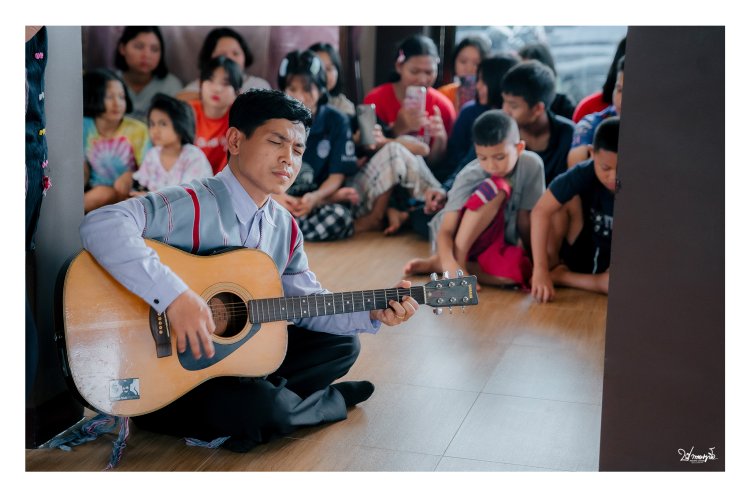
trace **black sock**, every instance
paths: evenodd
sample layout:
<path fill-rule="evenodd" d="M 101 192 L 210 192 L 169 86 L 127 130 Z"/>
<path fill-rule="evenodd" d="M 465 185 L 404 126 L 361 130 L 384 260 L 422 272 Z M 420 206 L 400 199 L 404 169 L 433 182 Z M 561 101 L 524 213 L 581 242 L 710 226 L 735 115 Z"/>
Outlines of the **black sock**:
<path fill-rule="evenodd" d="M 331 385 L 332 387 L 339 391 L 344 398 L 346 406 L 349 407 L 353 406 L 368 399 L 374 391 L 374 385 L 368 381 L 346 381 Z"/>

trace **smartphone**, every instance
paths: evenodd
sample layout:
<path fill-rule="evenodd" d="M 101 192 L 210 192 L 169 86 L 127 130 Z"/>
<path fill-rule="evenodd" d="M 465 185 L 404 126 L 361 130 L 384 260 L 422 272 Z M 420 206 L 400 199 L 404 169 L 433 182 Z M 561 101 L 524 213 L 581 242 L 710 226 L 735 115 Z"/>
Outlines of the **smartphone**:
<path fill-rule="evenodd" d="M 359 104 L 356 108 L 356 112 L 360 133 L 360 145 L 371 145 L 375 144 L 374 130 L 376 122 L 375 105 L 373 104 Z"/>
<path fill-rule="evenodd" d="M 415 108 L 420 109 L 423 114 L 426 110 L 426 87 L 422 86 L 408 86 L 405 92 L 405 96 L 403 105 L 409 108 Z"/>
<path fill-rule="evenodd" d="M 459 86 L 457 92 L 457 98 L 459 106 L 459 109 L 467 102 L 476 98 L 476 76 L 463 76 L 459 78 Z"/>
<path fill-rule="evenodd" d="M 422 115 L 424 115 L 426 111 L 426 95 L 427 89 L 423 86 L 408 86 L 406 89 L 403 105 L 407 108 L 415 108 L 420 110 Z M 425 128 L 421 128 L 417 133 L 418 138 L 423 142 L 429 145 L 430 138 Z"/>

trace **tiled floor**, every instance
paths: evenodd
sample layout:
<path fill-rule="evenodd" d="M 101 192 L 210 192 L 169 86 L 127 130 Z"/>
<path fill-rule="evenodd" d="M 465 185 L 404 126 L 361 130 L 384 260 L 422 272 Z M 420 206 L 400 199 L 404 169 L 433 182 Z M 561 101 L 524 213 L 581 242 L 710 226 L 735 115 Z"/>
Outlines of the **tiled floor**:
<path fill-rule="evenodd" d="M 371 399 L 350 410 L 348 419 L 335 424 L 304 429 L 245 454 L 185 446 L 183 441 L 134 429 L 119 470 L 294 471 L 597 471 L 607 297 L 562 289 L 553 304 L 537 305 L 528 294 L 485 287 L 481 292 L 479 306 L 437 317 L 426 307 L 404 326 L 383 329 L 376 335 L 363 335 L 361 356 L 345 379 L 370 379 L 377 387 Z M 344 242 L 307 245 L 311 265 L 324 285 L 334 291 L 390 287 L 399 280 L 401 267 L 409 258 L 426 254 L 428 244 L 407 233 L 390 239 L 375 234 Z M 97 470 L 105 466 L 113 438 L 104 438 L 66 453 L 55 450 L 26 450 L 26 470 Z M 427 280 L 415 277 L 415 285 Z"/>

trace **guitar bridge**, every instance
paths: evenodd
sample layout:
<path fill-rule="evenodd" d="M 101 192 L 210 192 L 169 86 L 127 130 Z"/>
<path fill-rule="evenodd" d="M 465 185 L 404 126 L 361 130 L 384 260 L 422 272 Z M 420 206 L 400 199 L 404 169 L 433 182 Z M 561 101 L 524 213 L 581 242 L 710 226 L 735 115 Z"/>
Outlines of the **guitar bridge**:
<path fill-rule="evenodd" d="M 170 356 L 172 355 L 172 347 L 171 336 L 167 319 L 165 313 L 158 313 L 152 308 L 150 308 L 150 313 L 149 320 L 151 332 L 155 342 L 156 352 L 158 358 Z"/>

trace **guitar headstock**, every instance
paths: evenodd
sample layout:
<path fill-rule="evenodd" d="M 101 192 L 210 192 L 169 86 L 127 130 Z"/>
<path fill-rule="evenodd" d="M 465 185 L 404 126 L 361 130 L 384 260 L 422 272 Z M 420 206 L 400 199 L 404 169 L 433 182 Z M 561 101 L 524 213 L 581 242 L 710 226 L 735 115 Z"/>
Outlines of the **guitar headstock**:
<path fill-rule="evenodd" d="M 443 275 L 443 279 L 438 279 L 437 274 L 432 272 L 431 281 L 425 284 L 425 303 L 435 308 L 432 310 L 436 314 L 441 314 L 443 307 L 449 307 L 452 314 L 452 306 L 478 305 L 477 284 L 477 280 L 476 276 L 470 275 L 464 275 L 459 270 L 455 278 L 448 278 L 447 270 Z"/>

